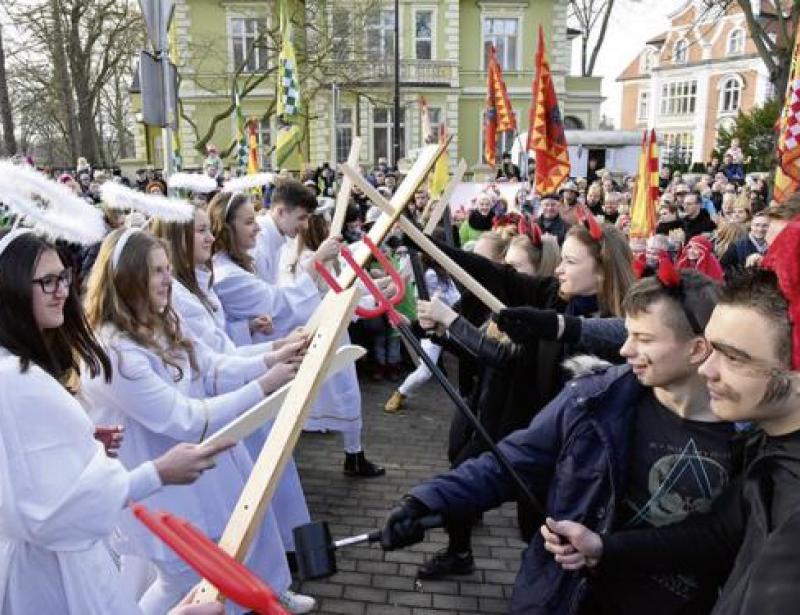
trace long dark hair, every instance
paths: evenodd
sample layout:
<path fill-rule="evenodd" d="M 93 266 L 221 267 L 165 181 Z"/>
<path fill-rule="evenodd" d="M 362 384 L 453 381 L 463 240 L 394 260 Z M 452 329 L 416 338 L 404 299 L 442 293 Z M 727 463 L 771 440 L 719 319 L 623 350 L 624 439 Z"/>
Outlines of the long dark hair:
<path fill-rule="evenodd" d="M 79 300 L 77 287 L 74 282 L 63 307 L 64 323 L 58 328 L 41 331 L 33 316 L 33 280 L 36 267 L 42 254 L 48 250 L 57 250 L 53 244 L 31 233 L 26 233 L 13 240 L 0 257 L 0 345 L 19 358 L 22 373 L 26 372 L 32 363 L 38 366 L 67 387 L 72 380 L 79 376 L 81 361 L 85 364 L 91 377 L 96 377 L 102 370 L 105 380 L 110 382 L 112 371 L 110 360 L 91 331 Z M 59 254 L 61 261 L 66 265 L 63 255 Z"/>

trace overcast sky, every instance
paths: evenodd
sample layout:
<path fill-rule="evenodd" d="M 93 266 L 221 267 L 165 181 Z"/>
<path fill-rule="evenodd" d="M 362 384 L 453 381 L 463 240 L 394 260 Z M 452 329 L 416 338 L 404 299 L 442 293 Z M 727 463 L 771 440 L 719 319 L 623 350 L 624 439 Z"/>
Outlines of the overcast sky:
<path fill-rule="evenodd" d="M 594 74 L 603 77 L 602 94 L 607 97 L 601 111 L 612 120 L 615 127 L 620 127 L 621 85 L 614 80 L 639 52 L 647 40 L 667 29 L 669 22 L 666 16 L 686 1 L 684 0 L 616 0 L 609 23 L 605 42 L 598 56 Z M 580 40 L 576 38 L 572 56 L 573 62 L 572 73 L 579 74 L 580 69 Z"/>

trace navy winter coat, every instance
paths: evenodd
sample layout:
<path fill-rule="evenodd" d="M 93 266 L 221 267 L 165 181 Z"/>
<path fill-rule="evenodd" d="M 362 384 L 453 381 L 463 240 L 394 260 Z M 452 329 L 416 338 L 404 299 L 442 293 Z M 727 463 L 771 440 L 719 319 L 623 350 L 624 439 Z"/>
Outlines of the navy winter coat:
<path fill-rule="evenodd" d="M 608 532 L 614 519 L 616 502 L 625 490 L 626 467 L 634 410 L 642 393 L 647 390 L 640 384 L 628 366 L 612 366 L 601 372 L 572 380 L 556 398 L 540 411 L 527 429 L 516 431 L 501 441 L 499 446 L 552 517 L 577 521 L 600 533 Z M 492 455 L 486 453 L 413 489 L 410 494 L 425 503 L 429 508 L 455 520 L 473 518 L 479 514 L 516 498 L 514 485 Z M 510 613 L 530 615 L 570 615 L 577 613 L 588 583 L 582 573 L 565 572 L 544 549 L 541 536 L 537 533 L 523 554 L 510 605 Z"/>

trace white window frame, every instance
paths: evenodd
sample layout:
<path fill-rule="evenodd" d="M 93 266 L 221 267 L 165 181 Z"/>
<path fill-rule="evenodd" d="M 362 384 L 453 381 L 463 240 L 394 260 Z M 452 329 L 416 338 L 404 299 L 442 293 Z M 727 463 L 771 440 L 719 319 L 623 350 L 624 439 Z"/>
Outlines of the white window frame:
<path fill-rule="evenodd" d="M 355 107 L 351 106 L 339 106 L 338 112 L 350 112 L 350 118 L 349 122 L 340 121 L 340 116 L 337 114 L 334 127 L 335 133 L 336 151 L 334 152 L 337 163 L 345 162 L 348 156 L 355 133 Z M 350 139 L 346 144 L 340 139 L 339 132 L 340 128 L 343 130 L 350 128 Z M 340 157 L 340 150 L 344 153 L 344 157 Z"/>
<path fill-rule="evenodd" d="M 268 151 L 272 146 L 274 142 L 275 136 L 271 119 L 268 120 L 258 119 L 256 133 L 258 143 L 259 165 L 259 170 L 272 170 L 272 156 L 267 156 Z M 265 133 L 269 139 L 269 145 L 265 147 L 264 140 Z"/>
<path fill-rule="evenodd" d="M 440 127 L 445 123 L 445 108 L 438 106 L 430 106 L 428 109 L 430 120 L 431 131 L 434 137 L 438 139 Z M 420 123 L 419 142 L 421 146 L 425 144 L 427 136 L 423 134 L 423 125 L 421 121 Z M 438 120 L 434 121 L 434 112 L 438 113 Z"/>
<path fill-rule="evenodd" d="M 672 59 L 672 63 L 678 65 L 686 64 L 688 62 L 689 50 L 689 41 L 684 37 L 680 37 L 675 43 L 673 47 Z M 685 45 L 682 50 L 683 52 L 683 58 L 679 57 L 679 45 Z"/>
<path fill-rule="evenodd" d="M 648 48 L 644 53 L 641 58 L 640 65 L 640 74 L 647 74 L 651 73 L 654 63 L 655 55 L 656 55 L 654 51 Z"/>
<path fill-rule="evenodd" d="M 393 159 L 393 120 L 392 116 L 394 112 L 393 106 L 375 106 L 370 109 L 370 148 L 372 152 L 374 162 L 377 162 L 378 158 L 384 156 L 390 161 L 390 165 L 396 165 L 397 161 Z M 400 156 L 405 157 L 409 147 L 408 136 L 409 113 L 407 107 L 401 105 L 400 110 L 403 115 L 402 138 Z M 377 153 L 375 147 L 375 130 L 376 126 L 387 128 L 387 152 Z M 379 109 L 385 109 L 387 113 L 387 122 L 375 123 L 375 111 Z"/>
<path fill-rule="evenodd" d="M 517 23 L 517 31 L 515 49 L 515 62 L 514 66 L 506 66 L 503 58 L 497 57 L 503 72 L 514 71 L 520 71 L 522 68 L 522 34 L 524 26 L 523 14 L 517 13 L 482 13 L 480 23 L 481 39 L 480 62 L 480 69 L 485 72 L 488 62 L 488 56 L 486 50 L 487 37 L 485 31 L 485 22 L 490 19 L 515 20 Z"/>
<path fill-rule="evenodd" d="M 365 36 L 364 41 L 366 56 L 370 61 L 387 61 L 392 59 L 393 53 L 389 51 L 387 43 L 387 31 L 390 38 L 394 41 L 394 45 L 398 45 L 398 41 L 394 40 L 394 22 L 389 28 L 386 27 L 385 16 L 390 15 L 394 20 L 398 17 L 393 10 L 381 6 L 377 6 L 376 11 L 379 15 L 379 27 L 371 26 L 371 15 L 366 15 L 365 28 Z M 380 39 L 380 49 L 378 53 L 372 55 L 373 50 L 370 48 L 368 34 L 370 30 L 378 30 L 382 33 Z M 402 40 L 402 26 L 400 30 Z"/>
<path fill-rule="evenodd" d="M 413 7 L 412 16 L 412 31 L 413 57 L 424 61 L 428 60 L 433 61 L 437 59 L 437 7 L 434 5 L 422 5 Z M 426 40 L 416 38 L 416 26 L 417 14 L 421 12 L 431 12 L 431 35 L 430 39 L 431 47 L 431 57 L 428 59 L 422 58 L 417 58 L 417 40 Z"/>
<path fill-rule="evenodd" d="M 650 112 L 650 90 L 642 90 L 638 92 L 637 103 L 637 107 L 636 116 L 637 122 L 648 121 Z"/>
<path fill-rule="evenodd" d="M 743 28 L 737 27 L 730 31 L 726 40 L 725 51 L 725 56 L 734 56 L 743 55 L 746 43 L 746 32 Z M 738 35 L 740 35 L 738 46 L 738 49 L 732 49 L 732 44 L 734 40 L 734 35 Z"/>
<path fill-rule="evenodd" d="M 235 21 L 247 21 L 264 22 L 266 30 L 269 31 L 269 19 L 267 15 L 252 13 L 241 13 L 240 12 L 227 14 L 227 21 L 228 59 L 229 72 L 235 71 L 237 67 L 235 56 L 235 52 L 236 40 L 234 36 L 233 27 Z M 263 66 L 258 60 L 258 53 L 254 56 L 257 66 L 254 70 L 249 70 L 246 66 L 241 73 L 246 74 L 253 74 L 270 69 L 271 60 L 266 49 L 262 51 L 264 55 L 263 62 Z M 259 35 L 258 30 L 256 30 L 256 39 Z"/>
<path fill-rule="evenodd" d="M 742 105 L 742 101 L 744 90 L 744 80 L 738 75 L 725 75 L 719 82 L 718 88 L 719 90 L 719 115 L 730 114 L 737 114 Z M 734 108 L 725 108 L 725 101 L 726 89 L 731 82 L 736 84 L 738 90 L 737 103 Z"/>
<path fill-rule="evenodd" d="M 520 130 L 516 131 L 507 131 L 498 135 L 499 151 L 496 151 L 496 158 L 498 161 L 505 151 L 511 151 L 514 144 L 514 138 L 518 136 L 522 132 Z M 479 113 L 479 130 L 478 155 L 477 159 L 479 164 L 486 164 L 484 157 L 484 146 L 483 142 L 484 134 L 484 116 L 485 110 L 482 106 Z M 519 112 L 515 109 L 513 113 L 516 119 L 518 128 L 520 126 L 519 121 Z M 503 146 L 507 144 L 507 149 Z M 508 138 L 507 142 L 503 141 Z"/>
<path fill-rule="evenodd" d="M 696 113 L 698 92 L 697 79 L 689 80 L 662 82 L 660 92 L 658 112 L 660 116 L 690 116 Z"/>
<path fill-rule="evenodd" d="M 666 163 L 670 161 L 669 155 L 675 143 L 682 154 L 680 157 L 680 163 L 691 166 L 693 160 L 694 134 L 690 131 L 677 131 L 675 132 L 665 132 L 661 134 L 661 138 L 664 144 L 661 150 L 662 163 Z"/>

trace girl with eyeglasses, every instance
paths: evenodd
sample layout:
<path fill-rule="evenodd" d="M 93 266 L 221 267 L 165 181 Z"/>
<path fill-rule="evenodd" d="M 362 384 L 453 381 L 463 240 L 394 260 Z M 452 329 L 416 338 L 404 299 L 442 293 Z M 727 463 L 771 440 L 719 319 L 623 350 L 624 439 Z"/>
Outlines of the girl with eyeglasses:
<path fill-rule="evenodd" d="M 112 362 L 86 323 L 72 280 L 72 275 L 53 244 L 24 229 L 0 234 L 0 442 L 0 576 L 0 612 L 5 614 L 60 613 L 135 615 L 141 614 L 133 597 L 125 591 L 123 580 L 106 544 L 127 502 L 148 499 L 170 485 L 188 485 L 214 464 L 212 459 L 230 445 L 212 447 L 173 443 L 127 467 L 111 457 L 93 435 L 94 428 L 82 404 L 81 375 L 106 382 L 113 377 Z"/>

